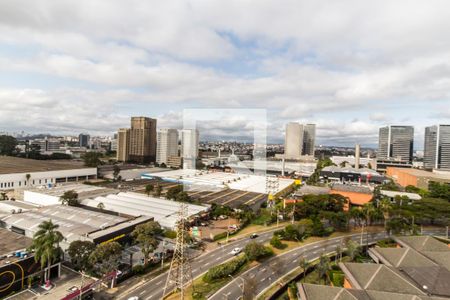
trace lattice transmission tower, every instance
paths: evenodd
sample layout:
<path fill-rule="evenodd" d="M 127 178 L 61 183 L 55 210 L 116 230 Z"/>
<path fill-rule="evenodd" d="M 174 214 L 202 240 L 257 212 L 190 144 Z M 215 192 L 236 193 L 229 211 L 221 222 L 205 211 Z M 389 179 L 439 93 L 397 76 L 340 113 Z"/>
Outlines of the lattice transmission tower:
<path fill-rule="evenodd" d="M 180 208 L 178 214 L 178 220 L 176 230 L 176 242 L 168 276 L 166 282 L 163 293 L 163 298 L 173 290 L 180 291 L 180 299 L 184 299 L 185 295 L 185 289 L 191 284 L 193 285 L 192 269 L 191 268 L 188 255 L 188 249 L 186 239 L 189 233 L 187 229 L 188 207 L 186 203 L 180 203 Z"/>

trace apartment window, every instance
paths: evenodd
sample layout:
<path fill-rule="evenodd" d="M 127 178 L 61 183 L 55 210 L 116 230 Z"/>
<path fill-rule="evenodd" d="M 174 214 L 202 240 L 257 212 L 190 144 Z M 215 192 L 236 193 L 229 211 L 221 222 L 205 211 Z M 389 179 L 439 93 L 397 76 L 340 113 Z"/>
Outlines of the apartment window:
<path fill-rule="evenodd" d="M 34 185 L 35 184 L 35 180 L 33 178 L 32 184 Z"/>
<path fill-rule="evenodd" d="M 41 184 L 41 179 L 39 179 L 39 184 Z"/>
<path fill-rule="evenodd" d="M 45 179 L 45 183 L 47 183 L 47 179 Z"/>
<path fill-rule="evenodd" d="M 19 183 L 19 188 L 21 185 L 21 181 L 17 182 Z"/>

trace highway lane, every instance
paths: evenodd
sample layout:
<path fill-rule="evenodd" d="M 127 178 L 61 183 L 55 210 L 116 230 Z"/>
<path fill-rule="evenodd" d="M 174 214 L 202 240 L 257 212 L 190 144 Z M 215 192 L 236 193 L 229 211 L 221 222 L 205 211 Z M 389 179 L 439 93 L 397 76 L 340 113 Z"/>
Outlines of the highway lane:
<path fill-rule="evenodd" d="M 191 260 L 192 273 L 194 278 L 200 276 L 213 266 L 220 264 L 233 257 L 231 250 L 236 247 L 244 248 L 247 243 L 254 241 L 265 243 L 271 239 L 273 232 L 278 229 L 274 229 L 263 233 L 258 233 L 259 235 L 256 239 L 250 239 L 249 236 L 222 246 L 214 250 L 201 255 Z M 140 286 L 131 292 L 129 292 L 118 295 L 117 299 L 127 299 L 133 296 L 137 296 L 141 299 L 156 300 L 162 299 L 164 287 L 168 276 L 168 272 L 165 272 Z M 170 286 L 169 290 L 175 287 Z"/>
<path fill-rule="evenodd" d="M 326 253 L 335 252 L 337 245 L 343 245 L 343 240 L 349 236 L 343 236 L 313 243 L 294 249 L 280 255 L 276 256 L 261 264 L 245 272 L 226 285 L 209 298 L 210 300 L 239 299 L 242 295 L 242 288 L 243 282 L 246 293 L 250 292 L 254 298 L 277 281 L 295 269 L 298 265 L 300 257 L 303 256 L 308 260 L 314 260 L 320 257 L 321 253 Z M 364 234 L 363 239 L 363 244 L 375 242 L 386 237 L 386 233 L 382 233 L 374 233 Z M 358 243 L 361 241 L 361 234 L 355 234 L 350 237 Z"/>

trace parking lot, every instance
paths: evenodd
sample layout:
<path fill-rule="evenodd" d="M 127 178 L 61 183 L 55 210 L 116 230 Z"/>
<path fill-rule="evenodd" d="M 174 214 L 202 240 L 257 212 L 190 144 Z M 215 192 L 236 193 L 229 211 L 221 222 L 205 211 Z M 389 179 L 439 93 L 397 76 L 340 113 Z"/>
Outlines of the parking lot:
<path fill-rule="evenodd" d="M 259 193 L 254 192 L 250 192 L 232 189 L 225 189 L 227 190 L 215 191 L 214 192 L 208 191 L 201 191 L 189 192 L 190 197 L 197 201 L 204 203 L 210 204 L 214 203 L 220 205 L 224 205 L 229 206 L 233 208 L 237 208 L 242 205 L 246 205 L 257 208 L 263 202 L 267 199 L 267 195 Z"/>

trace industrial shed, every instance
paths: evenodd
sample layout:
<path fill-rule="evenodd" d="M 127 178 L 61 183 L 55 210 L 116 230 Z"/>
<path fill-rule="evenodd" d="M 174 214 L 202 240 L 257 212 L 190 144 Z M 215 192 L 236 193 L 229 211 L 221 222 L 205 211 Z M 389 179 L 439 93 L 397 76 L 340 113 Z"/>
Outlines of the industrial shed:
<path fill-rule="evenodd" d="M 163 227 L 170 228 L 174 228 L 178 219 L 177 215 L 181 204 L 178 202 L 153 197 L 131 192 L 122 192 L 120 193 L 97 197 L 93 199 L 86 199 L 81 202 L 82 205 L 93 207 L 99 207 L 99 204 L 102 203 L 101 207 L 105 210 L 133 216 L 143 215 L 152 217 Z M 207 212 L 209 210 L 209 206 L 204 206 L 188 204 L 188 213 L 189 217 L 197 216 Z"/>

